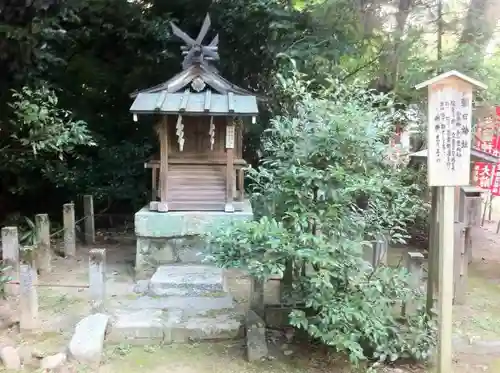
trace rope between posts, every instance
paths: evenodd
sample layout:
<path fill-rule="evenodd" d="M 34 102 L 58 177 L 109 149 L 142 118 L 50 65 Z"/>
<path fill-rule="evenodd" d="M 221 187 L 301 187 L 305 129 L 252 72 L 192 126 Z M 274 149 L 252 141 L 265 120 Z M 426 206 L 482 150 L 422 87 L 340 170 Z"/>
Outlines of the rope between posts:
<path fill-rule="evenodd" d="M 51 234 L 50 237 L 52 237 L 62 232 L 65 232 L 63 231 L 67 228 L 63 228 Z M 74 222 L 75 226 L 77 224 L 89 217 L 93 216 L 91 215 L 87 216 L 85 216 L 82 218 Z"/>
<path fill-rule="evenodd" d="M 84 284 L 57 284 L 43 283 L 39 283 L 37 284 L 33 284 L 33 286 L 40 287 L 58 287 L 77 288 L 90 288 L 90 285 Z M 10 282 L 6 282 L 6 284 L 15 285 L 20 285 L 20 281 L 8 281 Z"/>
<path fill-rule="evenodd" d="M 79 223 L 90 217 L 98 217 L 112 215 L 123 215 L 121 214 L 115 214 L 97 213 L 99 214 L 94 214 L 85 216 L 75 221 L 75 226 Z M 66 228 L 63 227 L 63 228 L 57 231 L 52 233 L 49 237 L 51 238 L 65 231 Z M 122 214 L 127 216 L 130 214 Z"/>
<path fill-rule="evenodd" d="M 93 216 L 91 215 L 87 216 L 85 216 L 82 218 L 74 222 L 76 223 L 74 223 L 75 225 L 89 217 Z"/>
<path fill-rule="evenodd" d="M 49 237 L 53 237 L 53 236 L 57 235 L 65 230 L 67 228 L 63 228 L 51 234 L 50 235 Z"/>

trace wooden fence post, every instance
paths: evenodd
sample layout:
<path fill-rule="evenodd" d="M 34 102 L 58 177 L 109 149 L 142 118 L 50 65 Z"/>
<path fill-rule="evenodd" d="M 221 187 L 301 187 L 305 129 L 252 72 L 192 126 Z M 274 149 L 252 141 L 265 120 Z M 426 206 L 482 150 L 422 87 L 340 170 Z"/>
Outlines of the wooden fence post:
<path fill-rule="evenodd" d="M 410 275 L 410 286 L 414 289 L 420 288 L 421 284 L 423 270 L 422 266 L 424 258 L 424 254 L 417 252 L 407 252 L 406 266 L 407 270 Z M 416 310 L 416 304 L 412 301 L 408 301 L 403 307 L 403 315 L 408 314 L 414 313 Z"/>
<path fill-rule="evenodd" d="M 37 281 L 37 274 L 36 269 L 30 264 L 22 264 L 20 267 L 20 296 L 19 300 L 20 304 L 20 330 L 32 330 L 38 327 L 38 296 L 36 287 Z"/>
<path fill-rule="evenodd" d="M 3 258 L 4 264 L 10 268 L 5 271 L 5 276 L 9 277 L 14 281 L 19 281 L 19 261 L 20 257 L 19 250 L 20 252 L 19 242 L 18 231 L 17 227 L 3 227 L 1 230 Z M 17 285 L 9 284 L 5 284 L 5 291 L 7 295 L 17 295 L 19 290 Z"/>
<path fill-rule="evenodd" d="M 382 234 L 379 234 L 374 242 L 374 256 L 375 266 L 378 266 L 382 264 L 387 266 L 387 258 L 388 254 L 389 242 L 386 236 Z"/>
<path fill-rule="evenodd" d="M 84 205 L 85 227 L 84 231 L 85 235 L 85 241 L 87 245 L 91 245 L 95 243 L 95 221 L 93 201 L 93 195 L 84 195 L 83 198 Z"/>
<path fill-rule="evenodd" d="M 455 228 L 454 253 L 455 256 L 454 261 L 454 304 L 464 304 L 466 300 L 467 288 L 468 271 L 469 259 L 467 250 L 465 232 L 466 234 L 466 229 L 463 223 L 455 223 L 454 230 Z"/>
<path fill-rule="evenodd" d="M 377 268 L 380 264 L 387 265 L 388 241 L 383 235 L 379 235 L 375 240 L 370 241 L 370 245 L 366 245 L 364 249 L 363 256 L 364 260 L 369 263 L 373 269 Z"/>
<path fill-rule="evenodd" d="M 64 235 L 64 253 L 66 257 L 76 257 L 76 248 L 75 225 L 75 218 L 74 203 L 63 204 L 63 213 Z"/>
<path fill-rule="evenodd" d="M 472 243 L 472 232 L 474 228 L 469 226 L 465 228 L 465 250 L 468 264 L 471 264 L 473 260 Z"/>
<path fill-rule="evenodd" d="M 37 247 L 36 250 L 36 256 L 37 268 L 43 273 L 50 273 L 52 269 L 51 264 L 52 256 L 50 240 L 50 222 L 48 214 L 39 214 L 35 216 L 36 238 Z"/>
<path fill-rule="evenodd" d="M 251 290 L 250 299 L 250 308 L 258 314 L 261 318 L 265 318 L 264 311 L 265 311 L 264 298 L 264 281 L 252 276 Z"/>
<path fill-rule="evenodd" d="M 93 312 L 103 312 L 105 301 L 106 265 L 106 249 L 91 249 L 89 252 L 89 284 L 91 300 L 91 307 Z"/>
<path fill-rule="evenodd" d="M 434 296 L 437 292 L 439 275 L 438 271 L 439 249 L 439 235 L 438 237 L 439 230 L 438 213 L 439 193 L 439 189 L 433 185 L 431 188 L 431 201 L 430 222 L 428 244 L 428 264 L 427 268 L 428 274 L 427 279 L 426 310 L 428 315 L 432 315 L 433 310 L 435 306 L 435 301 Z"/>

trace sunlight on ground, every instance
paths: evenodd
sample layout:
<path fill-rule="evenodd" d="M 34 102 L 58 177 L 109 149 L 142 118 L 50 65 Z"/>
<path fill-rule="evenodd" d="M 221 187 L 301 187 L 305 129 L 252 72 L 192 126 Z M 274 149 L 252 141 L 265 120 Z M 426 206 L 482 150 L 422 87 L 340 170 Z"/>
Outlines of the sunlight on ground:
<path fill-rule="evenodd" d="M 342 359 L 331 358 L 323 352 L 298 347 L 291 356 L 283 356 L 282 350 L 274 355 L 280 358 L 258 363 L 248 363 L 244 357 L 242 341 L 185 345 L 151 346 L 147 347 L 125 345 L 107 346 L 101 368 L 75 367 L 70 373 L 134 373 L 138 372 L 159 373 L 233 373 L 353 373 Z M 484 240 L 475 240 L 475 261 L 469 267 L 468 294 L 466 304 L 454 307 L 454 332 L 468 339 L 494 340 L 500 341 L 500 302 L 500 243 L 500 235 L 493 234 L 490 227 L 477 235 L 485 234 Z M 81 288 L 39 287 L 40 314 L 44 332 L 31 335 L 8 334 L 3 336 L 18 346 L 29 345 L 47 353 L 64 351 L 76 322 L 89 312 L 88 289 Z M 138 297 L 130 290 L 133 283 L 126 266 L 119 261 L 124 257 L 123 247 L 110 250 L 108 271 L 109 299 Z M 83 257 L 78 260 L 57 259 L 53 274 L 39 281 L 66 284 L 85 284 L 87 280 L 87 260 L 85 248 Z M 472 356 L 457 350 L 456 373 L 500 372 L 500 356 Z M 404 266 L 408 248 L 391 248 L 388 253 L 387 261 L 390 266 Z M 382 370 L 382 372 L 425 373 L 421 368 L 405 368 L 401 370 Z M 500 219 L 500 212 L 494 210 L 493 219 Z"/>
<path fill-rule="evenodd" d="M 300 373 L 331 371 L 323 356 L 320 360 L 313 357 L 291 357 L 285 361 L 279 359 L 257 363 L 250 363 L 244 360 L 242 353 L 242 342 L 235 341 L 231 342 L 225 342 L 184 345 L 152 346 L 130 346 L 126 345 L 110 346 L 106 349 L 106 357 L 107 363 L 99 369 L 99 373 L 134 373 L 140 371 L 144 371 L 152 373 L 161 373 L 166 372 L 175 373 Z M 350 372 L 341 368 L 336 368 L 335 372 L 344 373 Z"/>
<path fill-rule="evenodd" d="M 485 277 L 472 264 L 469 271 L 468 288 L 468 294 L 465 305 L 454 306 L 454 326 L 456 332 L 469 338 L 479 337 L 483 340 L 500 340 L 500 285 L 493 282 Z"/>

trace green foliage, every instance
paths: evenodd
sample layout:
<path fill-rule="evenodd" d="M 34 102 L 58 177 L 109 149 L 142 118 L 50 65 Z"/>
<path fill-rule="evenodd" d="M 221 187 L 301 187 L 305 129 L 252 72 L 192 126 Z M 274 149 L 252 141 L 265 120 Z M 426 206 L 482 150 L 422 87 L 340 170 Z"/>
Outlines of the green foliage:
<path fill-rule="evenodd" d="M 316 311 L 314 317 L 307 317 L 305 312 L 300 310 L 293 311 L 290 317 L 291 323 L 308 331 L 310 335 L 339 350 L 347 353 L 352 363 L 356 364 L 364 359 L 373 359 L 381 361 L 393 361 L 403 358 L 412 358 L 424 361 L 428 359 L 434 346 L 435 332 L 435 324 L 429 320 L 422 307 L 415 313 L 400 319 L 398 316 L 402 302 L 418 300 L 422 298 L 422 291 L 410 288 L 408 276 L 405 271 L 382 267 L 377 268 L 374 272 L 366 271 L 357 272 L 360 268 L 344 253 L 336 256 L 329 265 L 323 265 L 318 275 L 304 276 L 301 280 L 302 292 L 309 295 L 306 299 L 306 305 Z M 347 263 L 353 263 L 352 268 L 346 268 Z"/>
<path fill-rule="evenodd" d="M 108 207 L 118 201 L 127 201 L 135 209 L 142 207 L 151 190 L 145 185 L 149 177 L 144 171 L 144 161 L 151 152 L 152 147 L 145 138 L 140 147 L 136 142 L 126 141 L 106 147 L 100 147 L 91 153 L 83 155 L 69 165 L 54 167 L 51 174 L 54 184 L 59 186 L 72 185 L 68 188 L 74 194 L 92 194 L 97 201 L 106 201 Z M 88 173 L 82 174 L 80 170 L 88 166 Z"/>
<path fill-rule="evenodd" d="M 29 218 L 25 216 L 21 216 L 16 214 L 10 216 L 0 223 L 4 226 L 14 226 L 18 228 L 19 236 L 19 241 L 21 246 L 32 246 L 36 244 L 36 227 L 34 222 Z"/>
<path fill-rule="evenodd" d="M 43 86 L 34 90 L 24 86 L 20 92 L 13 91 L 13 101 L 10 105 L 14 113 L 14 117 L 11 121 L 11 138 L 18 142 L 21 147 L 31 147 L 34 155 L 41 153 L 57 153 L 61 159 L 64 152 L 73 152 L 77 145 L 83 145 L 92 146 L 96 145 L 92 139 L 83 120 L 73 120 L 69 111 L 59 108 L 57 96 L 54 91 Z"/>
<path fill-rule="evenodd" d="M 422 191 L 418 185 L 404 183 L 404 172 L 386 165 L 389 138 L 392 134 L 392 120 L 399 114 L 393 97 L 358 87 L 348 88 L 338 82 L 332 82 L 320 92 L 312 93 L 308 88 L 309 84 L 292 77 L 280 79 L 285 92 L 293 100 L 300 100 L 287 116 L 280 116 L 272 120 L 272 127 L 263 141 L 264 157 L 260 169 L 248 172 L 255 182 L 254 195 L 266 209 L 261 214 L 272 215 L 292 226 L 300 225 L 304 227 L 314 225 L 321 231 L 335 225 L 344 209 L 357 211 L 354 217 L 363 215 L 363 221 L 356 225 L 365 236 L 372 237 L 384 231 L 404 231 L 406 227 L 424 206 L 418 195 Z M 403 240 L 404 236 L 396 235 L 392 239 Z M 304 212 L 313 214 L 314 218 L 304 216 Z M 394 204 L 395 198 L 400 204 Z"/>
<path fill-rule="evenodd" d="M 66 199 L 89 188 L 129 206 L 144 203 L 148 185 L 139 165 L 158 147 L 150 121 L 142 119 L 139 124 L 133 123 L 129 114 L 130 92 L 166 81 L 180 69 L 180 41 L 171 35 L 168 22 L 173 20 L 189 33 L 196 35 L 206 11 L 210 12 L 213 26 L 207 38 L 220 34 L 220 72 L 226 79 L 267 97 L 257 124 L 248 126 L 244 152 L 246 160 L 257 165 L 262 131 L 269 126 L 269 117 L 282 113 L 284 98 L 272 78 L 279 69 L 286 77 L 287 63 L 279 56 L 288 56 L 297 60 L 297 68 L 314 82 L 307 88 L 315 92 L 332 77 L 345 84 L 355 81 L 366 87 L 395 92 L 400 103 L 416 102 L 425 96 L 425 92 L 415 91 L 414 86 L 434 74 L 437 69 L 457 69 L 486 81 L 490 88 L 481 98 L 493 103 L 500 97 L 497 54 L 485 55 L 487 40 L 496 16 L 487 17 L 489 6 L 484 2 L 472 2 L 468 9 L 459 4 L 446 4 L 443 34 L 444 44 L 441 61 L 437 61 L 436 43 L 437 32 L 434 3 L 429 0 L 414 2 L 402 1 L 296 0 L 224 0 L 208 2 L 204 0 L 135 1 L 119 0 L 80 0 L 64 2 L 52 0 L 19 2 L 7 0 L 0 14 L 0 68 L 6 72 L 0 79 L 0 149 L 4 150 L 0 164 L 0 198 L 18 205 L 11 197 L 17 194 L 36 199 L 39 191 Z M 36 160 L 31 152 L 62 145 L 42 137 L 50 132 L 37 127 L 35 137 L 21 133 L 19 140 L 12 136 L 12 120 L 31 127 L 28 106 L 21 111 L 29 117 L 26 123 L 8 104 L 13 104 L 12 89 L 24 96 L 23 87 L 38 87 L 45 81 L 57 91 L 58 107 L 85 121 L 100 149 L 81 147 L 66 148 L 64 161 L 38 154 Z M 108 181 L 115 171 L 115 158 L 136 161 L 125 173 L 123 166 L 110 187 Z M 456 35 L 467 29 L 466 40 Z M 385 27 L 395 21 L 399 24 L 395 28 Z M 480 3 L 484 5 L 481 9 L 472 9 Z M 474 17 L 462 17 L 467 13 Z"/>
<path fill-rule="evenodd" d="M 224 229 L 218 230 L 211 238 L 212 243 L 217 249 L 209 259 L 216 261 L 221 266 L 227 268 L 246 268 L 255 278 L 265 279 L 274 274 L 283 274 L 285 267 L 286 253 L 285 244 L 289 237 L 288 233 L 282 224 L 265 216 L 257 221 L 236 223 Z"/>
<path fill-rule="evenodd" d="M 75 120 L 69 111 L 61 108 L 54 90 L 43 85 L 36 88 L 24 87 L 19 91 L 13 91 L 12 100 L 9 105 L 13 115 L 8 124 L 4 123 L 3 128 L 4 137 L 0 139 L 0 171 L 3 175 L 0 179 L 0 190 L 8 191 L 13 195 L 25 195 L 33 190 L 42 190 L 47 180 L 51 179 L 51 169 L 58 167 L 75 158 L 79 154 L 75 154 L 78 148 L 95 145 L 86 123 L 80 120 Z"/>
<path fill-rule="evenodd" d="M 20 236 L 19 240 L 21 245 L 24 246 L 32 246 L 36 244 L 36 229 L 35 225 L 33 221 L 27 217 L 24 217 L 24 224 L 19 225 L 18 228 L 20 232 Z"/>
<path fill-rule="evenodd" d="M 404 171 L 387 165 L 386 158 L 392 120 L 396 114 L 392 97 L 360 88 L 348 88 L 337 83 L 311 93 L 306 83 L 296 76 L 281 79 L 286 94 L 297 102 L 288 113 L 274 118 L 263 142 L 263 160 L 258 169 L 251 169 L 249 173 L 254 185 L 254 205 L 262 217 L 258 221 L 225 228 L 211 236 L 213 251 L 211 259 L 223 267 L 236 266 L 249 270 L 252 275 L 265 279 L 271 274 L 282 274 L 290 264 L 293 269 L 292 293 L 286 296 L 286 300 L 305 304 L 314 316 L 298 309 L 291 315 L 291 323 L 308 331 L 310 335 L 347 354 L 355 365 L 364 359 L 393 360 L 404 357 L 426 360 L 434 343 L 433 324 L 422 311 L 399 320 L 397 305 L 409 300 L 423 302 L 423 292 L 410 286 L 410 279 L 404 270 L 380 267 L 373 271 L 361 257 L 367 241 L 380 234 L 388 234 L 392 241 L 404 243 L 408 236 L 408 229 L 426 208 L 420 197 L 421 191 L 417 185 L 407 185 Z"/>
<path fill-rule="evenodd" d="M 4 264 L 3 261 L 0 261 L 0 297 L 3 298 L 5 297 L 5 287 L 6 283 L 12 280 L 12 277 L 11 277 L 5 274 L 11 269 L 11 267 Z"/>

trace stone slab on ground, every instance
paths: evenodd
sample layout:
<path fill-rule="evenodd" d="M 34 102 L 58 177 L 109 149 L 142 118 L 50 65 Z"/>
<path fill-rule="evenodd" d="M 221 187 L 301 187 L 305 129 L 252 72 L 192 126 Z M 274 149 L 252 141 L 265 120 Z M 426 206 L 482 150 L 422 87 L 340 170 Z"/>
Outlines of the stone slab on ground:
<path fill-rule="evenodd" d="M 223 270 L 212 266 L 200 265 L 163 265 L 158 268 L 152 277 L 149 284 L 149 292 L 151 295 L 160 296 L 176 295 L 181 296 L 208 296 L 212 297 L 221 296 L 226 296 L 223 286 Z"/>
<path fill-rule="evenodd" d="M 149 288 L 149 280 L 140 280 L 136 282 L 133 289 L 134 293 L 141 294 L 147 293 L 147 292 Z"/>
<path fill-rule="evenodd" d="M 473 353 L 479 355 L 483 354 L 500 355 L 500 340 L 471 340 L 458 335 L 454 335 L 452 339 L 453 347 L 454 348 L 466 353 Z"/>
<path fill-rule="evenodd" d="M 239 337 L 241 326 L 241 318 L 236 314 L 231 312 L 217 315 L 195 316 L 189 317 L 189 319 L 181 324 L 172 332 L 173 342 L 192 341 L 214 340 L 217 339 L 233 339 Z"/>
<path fill-rule="evenodd" d="M 164 342 L 165 337 L 165 323 L 167 316 L 162 310 L 152 309 L 141 309 L 137 310 L 120 310 L 115 313 L 110 330 L 110 332 L 107 336 L 106 340 L 112 342 L 120 343 L 125 342 L 136 344 L 152 344 Z"/>
<path fill-rule="evenodd" d="M 247 357 L 248 361 L 259 361 L 267 356 L 269 352 L 268 350 L 266 334 L 266 326 L 264 322 L 261 317 L 259 317 L 257 313 L 250 309 L 247 313 L 245 323 Z"/>
<path fill-rule="evenodd" d="M 216 310 L 233 308 L 233 301 L 231 296 L 227 295 L 223 297 L 189 297 L 177 296 L 161 297 L 141 296 L 135 299 L 130 299 L 113 300 L 116 304 L 117 308 L 124 309 L 138 310 L 151 309 L 176 309 L 200 311 L 207 310 Z"/>
<path fill-rule="evenodd" d="M 43 370 L 47 370 L 49 371 L 54 370 L 60 367 L 67 361 L 67 357 L 66 353 L 62 352 L 57 354 L 45 357 L 40 362 L 40 368 Z"/>
<path fill-rule="evenodd" d="M 232 339 L 240 335 L 242 315 L 238 313 L 232 296 L 224 291 L 223 280 L 223 270 L 212 266 L 198 264 L 178 265 L 161 265 L 149 281 L 140 281 L 135 287 L 131 296 L 113 298 L 109 303 L 109 310 L 112 316 L 112 323 L 107 341 L 113 343 L 152 344 L 222 339 Z"/>
<path fill-rule="evenodd" d="M 9 346 L 5 346 L 0 349 L 0 362 L 2 363 L 6 370 L 11 371 L 17 371 L 21 369 L 21 360 L 19 356 L 18 352 L 15 347 Z"/>
<path fill-rule="evenodd" d="M 69 351 L 74 358 L 80 362 L 100 362 L 102 354 L 104 339 L 107 329 L 109 320 L 109 316 L 104 314 L 98 313 L 88 316 L 83 319 L 76 325 L 75 330 L 69 345 Z"/>
<path fill-rule="evenodd" d="M 196 310 L 188 309 L 184 310 L 176 309 L 155 310 L 151 309 L 137 310 L 124 309 L 116 311 L 110 332 L 106 338 L 106 342 L 137 344 L 141 345 L 167 343 L 180 343 L 194 341 L 236 338 L 239 334 L 241 325 L 241 317 L 231 309 L 209 310 Z"/>

